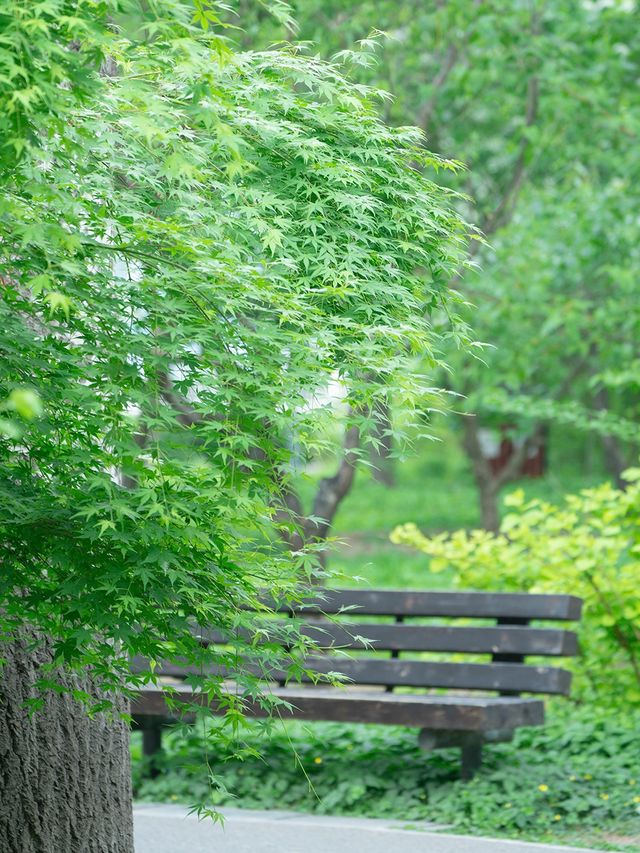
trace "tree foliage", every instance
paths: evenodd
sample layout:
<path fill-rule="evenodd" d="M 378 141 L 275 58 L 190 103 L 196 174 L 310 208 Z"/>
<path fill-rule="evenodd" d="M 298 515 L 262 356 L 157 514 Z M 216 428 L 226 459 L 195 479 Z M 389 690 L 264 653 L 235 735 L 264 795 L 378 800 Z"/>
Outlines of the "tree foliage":
<path fill-rule="evenodd" d="M 455 368 L 451 388 L 463 396 L 459 408 L 476 415 L 460 433 L 510 423 L 522 446 L 534 444 L 543 425 L 551 423 L 602 435 L 616 477 L 631 457 L 624 445 L 637 444 L 638 373 L 635 343 L 638 334 L 637 263 L 637 221 L 640 136 L 637 81 L 640 57 L 634 35 L 638 19 L 638 3 L 615 0 L 607 3 L 585 2 L 471 3 L 460 0 L 345 3 L 341 0 L 297 0 L 294 9 L 301 28 L 294 37 L 319 41 L 325 54 L 351 49 L 359 39 L 363 50 L 352 56 L 354 76 L 395 94 L 382 107 L 385 118 L 394 124 L 415 123 L 427 133 L 429 146 L 445 157 L 454 156 L 469 165 L 469 172 L 447 173 L 442 181 L 468 195 L 462 206 L 487 236 L 487 244 L 471 243 L 479 270 L 455 278 L 455 284 L 473 306 L 475 334 L 487 344 L 479 361 L 450 349 L 448 356 Z M 255 21 L 251 36 L 282 37 L 286 31 L 264 18 Z M 473 460 L 479 484 L 495 494 L 501 484 Z M 382 32 L 376 40 L 369 37 L 372 23 Z M 468 448 L 478 445 L 466 436 L 463 444 Z"/>
<path fill-rule="evenodd" d="M 448 283 L 463 260 L 467 228 L 454 209 L 452 195 L 432 181 L 433 171 L 456 166 L 425 151 L 420 130 L 387 128 L 379 119 L 376 92 L 348 80 L 339 66 L 289 49 L 234 52 L 217 3 L 181 0 L 42 0 L 36 3 L 8 0 L 0 11 L 0 216 L 3 436 L 0 440 L 0 536 L 4 566 L 0 584 L 0 628 L 7 639 L 22 624 L 51 637 L 58 665 L 90 667 L 101 685 L 122 687 L 130 656 L 185 659 L 204 668 L 219 662 L 237 673 L 242 689 L 226 695 L 221 677 L 193 678 L 226 706 L 233 720 L 244 695 L 259 690 L 242 668 L 237 653 L 266 666 L 281 652 L 277 642 L 256 643 L 263 622 L 246 614 L 264 588 L 279 596 L 293 595 L 313 566 L 312 555 L 283 553 L 271 531 L 293 524 L 279 502 L 288 482 L 291 433 L 304 450 L 318 441 L 309 403 L 336 373 L 347 389 L 353 428 L 366 423 L 376 391 L 365 379 L 373 370 L 418 412 L 433 389 L 424 364 L 434 371 L 447 337 L 465 338 Z M 200 644 L 192 629 L 211 624 L 238 638 L 234 652 Z M 305 647 L 291 625 L 286 638 L 292 656 Z"/>

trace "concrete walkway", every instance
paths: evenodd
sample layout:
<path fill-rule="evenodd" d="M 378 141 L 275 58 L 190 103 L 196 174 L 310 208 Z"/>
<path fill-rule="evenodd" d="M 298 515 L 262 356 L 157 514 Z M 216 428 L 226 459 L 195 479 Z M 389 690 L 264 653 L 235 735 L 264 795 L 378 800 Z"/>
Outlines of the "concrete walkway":
<path fill-rule="evenodd" d="M 223 827 L 208 820 L 200 822 L 182 806 L 141 804 L 134 807 L 135 853 L 553 853 L 586 853 L 584 849 L 485 839 L 440 833 L 434 824 L 411 824 L 394 821 L 337 817 L 323 817 L 276 811 L 263 812 L 224 808 L 225 822 Z"/>

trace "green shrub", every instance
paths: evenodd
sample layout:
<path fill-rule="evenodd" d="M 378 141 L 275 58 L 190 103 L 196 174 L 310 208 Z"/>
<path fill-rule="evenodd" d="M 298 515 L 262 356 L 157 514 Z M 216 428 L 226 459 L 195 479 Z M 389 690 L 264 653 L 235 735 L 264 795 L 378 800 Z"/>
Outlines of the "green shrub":
<path fill-rule="evenodd" d="M 445 569 L 454 572 L 454 585 L 466 588 L 518 591 L 571 593 L 584 599 L 584 611 L 579 630 L 581 654 L 572 665 L 577 673 L 574 695 L 607 703 L 617 701 L 640 704 L 640 494 L 640 468 L 625 472 L 630 485 L 625 492 L 606 484 L 566 497 L 561 507 L 541 500 L 525 501 L 522 491 L 515 493 L 505 500 L 512 511 L 504 518 L 499 535 L 479 530 L 425 537 L 413 523 L 394 529 L 392 542 L 411 546 L 431 557 L 430 571 L 436 573 Z"/>

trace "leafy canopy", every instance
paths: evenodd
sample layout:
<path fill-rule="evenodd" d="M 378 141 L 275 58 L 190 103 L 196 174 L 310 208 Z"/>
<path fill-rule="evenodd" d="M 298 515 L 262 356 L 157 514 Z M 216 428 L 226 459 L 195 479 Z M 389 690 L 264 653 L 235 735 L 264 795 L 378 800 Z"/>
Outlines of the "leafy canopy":
<path fill-rule="evenodd" d="M 445 337 L 465 338 L 447 282 L 463 260 L 467 228 L 453 208 L 451 195 L 430 180 L 434 170 L 455 166 L 426 152 L 419 130 L 386 128 L 377 115 L 378 94 L 345 78 L 339 66 L 289 50 L 232 51 L 218 4 L 196 0 L 45 0 L 35 3 L 7 0 L 0 13 L 0 216 L 3 436 L 0 440 L 0 537 L 4 567 L 0 584 L 0 628 L 5 635 L 25 624 L 52 637 L 58 663 L 90 667 L 103 685 L 121 685 L 131 655 L 231 666 L 249 695 L 259 689 L 250 675 L 239 670 L 237 650 L 264 667 L 281 654 L 276 642 L 254 643 L 262 623 L 245 612 L 265 586 L 276 596 L 292 595 L 313 564 L 310 554 L 284 555 L 272 534 L 278 498 L 288 479 L 292 442 L 302 453 L 318 437 L 310 422 L 329 415 L 309 405 L 335 375 L 345 384 L 355 426 L 366 421 L 375 390 L 365 380 L 374 371 L 418 412 L 432 390 L 422 365 L 437 366 Z M 244 638 L 230 650 L 200 646 L 191 629 L 203 623 Z M 193 678 L 226 704 L 232 720 L 244 694 L 225 695 L 221 677 Z M 286 636 L 293 655 L 305 648 L 291 625 Z"/>
<path fill-rule="evenodd" d="M 454 156 L 467 164 L 470 171 L 444 172 L 440 180 L 473 198 L 473 218 L 487 235 L 489 246 L 473 243 L 480 269 L 456 284 L 473 306 L 473 324 L 479 339 L 489 343 L 477 363 L 451 349 L 446 355 L 454 367 L 453 388 L 466 396 L 465 408 L 487 423 L 514 423 L 526 434 L 534 421 L 552 421 L 637 442 L 638 337 L 637 256 L 640 114 L 637 83 L 640 49 L 635 33 L 639 4 L 625 0 L 510 3 L 420 0 L 366 0 L 354 4 L 338 0 L 295 0 L 294 13 L 301 26 L 296 37 L 318 42 L 325 56 L 346 51 L 360 40 L 361 52 L 351 55 L 355 78 L 395 93 L 381 105 L 385 119 L 395 124 L 415 123 L 425 131 L 430 147 L 445 157 Z M 255 15 L 250 37 L 281 38 L 292 33 L 270 17 Z M 609 415 L 594 414 L 605 390 Z M 376 40 L 369 37 L 372 24 L 384 33 Z"/>

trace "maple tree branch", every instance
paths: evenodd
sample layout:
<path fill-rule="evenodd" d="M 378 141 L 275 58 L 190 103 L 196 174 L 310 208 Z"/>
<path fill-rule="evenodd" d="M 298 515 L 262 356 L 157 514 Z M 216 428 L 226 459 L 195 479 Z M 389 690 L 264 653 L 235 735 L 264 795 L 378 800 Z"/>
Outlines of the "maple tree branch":
<path fill-rule="evenodd" d="M 273 519 L 281 537 L 292 550 L 297 551 L 302 549 L 307 542 L 326 540 L 339 505 L 351 489 L 354 481 L 361 439 L 359 426 L 351 426 L 346 430 L 343 442 L 343 454 L 335 474 L 320 481 L 313 500 L 311 513 L 306 516 L 299 496 L 288 481 L 286 474 L 280 469 L 273 469 L 272 476 L 278 485 L 277 493 L 272 502 L 274 513 Z M 190 426 L 210 420 L 222 420 L 222 415 L 204 415 L 198 412 L 174 390 L 173 384 L 165 372 L 157 377 L 162 396 L 176 411 L 177 420 L 185 426 Z M 256 446 L 249 449 L 247 457 L 259 461 L 266 461 L 266 455 L 262 449 Z"/>
<path fill-rule="evenodd" d="M 426 134 L 428 125 L 435 109 L 440 91 L 445 84 L 450 74 L 457 62 L 459 54 L 459 50 L 458 46 L 454 44 L 450 44 L 446 53 L 441 67 L 433 82 L 433 91 L 431 96 L 418 113 L 417 120 L 417 124 Z"/>
<path fill-rule="evenodd" d="M 176 416 L 178 421 L 185 426 L 191 426 L 207 422 L 216 421 L 220 422 L 225 420 L 225 416 L 221 414 L 212 414 L 214 413 L 203 414 L 199 412 L 174 390 L 174 386 L 169 377 L 165 372 L 159 372 L 157 379 L 160 389 L 162 398 L 177 412 Z"/>
<path fill-rule="evenodd" d="M 538 116 L 539 94 L 539 86 L 537 77 L 533 76 L 528 80 L 525 125 L 525 132 L 521 138 L 518 156 L 516 160 L 510 180 L 496 208 L 482 223 L 481 230 L 486 235 L 494 233 L 500 228 L 508 224 L 513 215 L 515 203 L 523 185 L 526 174 L 526 160 L 530 143 L 526 131 L 534 125 Z M 476 252 L 480 244 L 476 242 Z"/>

